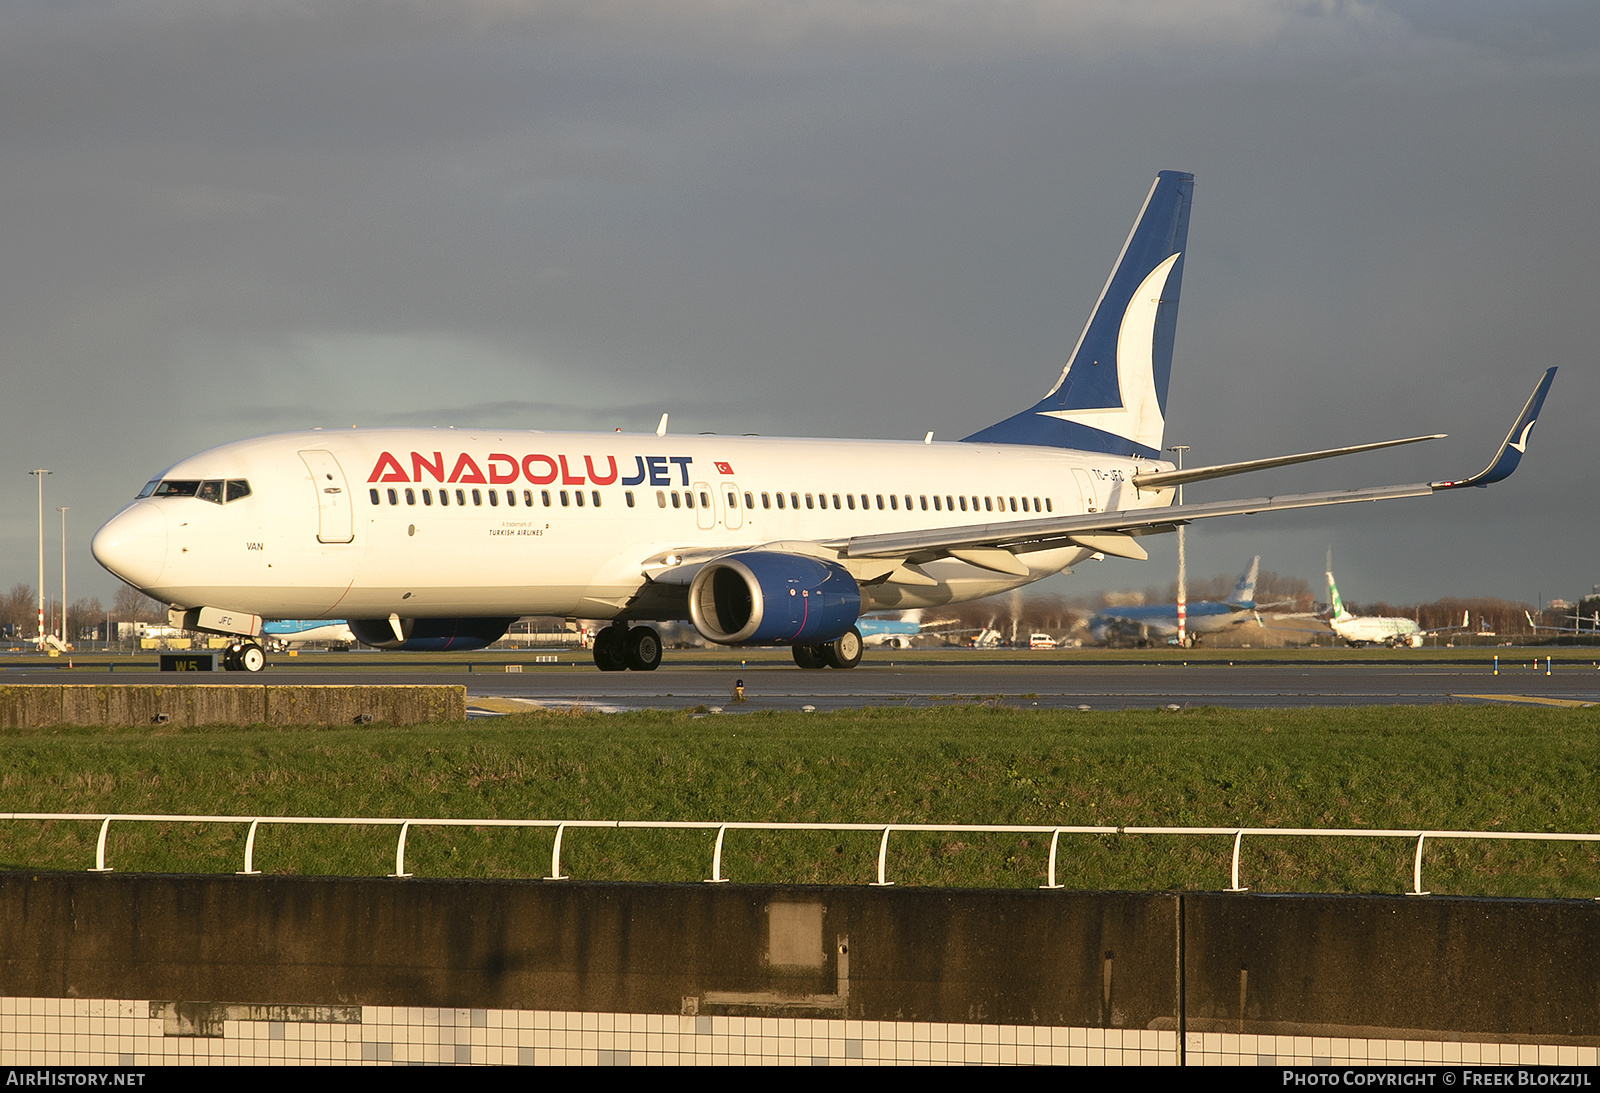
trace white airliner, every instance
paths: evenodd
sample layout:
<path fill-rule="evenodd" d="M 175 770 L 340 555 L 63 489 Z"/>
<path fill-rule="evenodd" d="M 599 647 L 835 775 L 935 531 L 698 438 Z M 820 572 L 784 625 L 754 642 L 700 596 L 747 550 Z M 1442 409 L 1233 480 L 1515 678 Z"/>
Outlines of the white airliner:
<path fill-rule="evenodd" d="M 1465 629 L 1469 623 L 1465 612 L 1461 626 L 1423 630 L 1416 621 L 1404 617 L 1358 616 L 1349 613 L 1344 607 L 1330 567 L 1326 573 L 1331 613 L 1329 624 L 1335 635 L 1353 647 L 1378 644 L 1394 647 L 1403 646 L 1420 649 L 1427 635 Z"/>
<path fill-rule="evenodd" d="M 612 620 L 596 637 L 593 656 L 603 670 L 654 669 L 662 642 L 648 622 L 686 619 L 709 641 L 729 645 L 789 645 L 801 667 L 852 667 L 862 655 L 856 621 L 863 612 L 938 606 L 1017 588 L 1101 553 L 1142 560 L 1140 537 L 1202 518 L 1415 496 L 1498 481 L 1513 472 L 1554 374 L 1546 372 L 1489 467 L 1469 479 L 1174 506 L 1176 485 L 1430 438 L 1422 437 L 1180 471 L 1160 456 L 1193 183 L 1189 173 L 1159 173 L 1066 368 L 1039 403 L 955 443 L 602 433 L 384 428 L 302 432 L 238 441 L 189 457 L 156 476 L 92 540 L 100 564 L 135 587 L 171 605 L 171 618 L 187 628 L 237 637 L 224 663 L 255 671 L 264 663 L 257 639 L 264 618 L 345 618 L 360 641 L 388 649 L 480 649 L 524 614 Z"/>

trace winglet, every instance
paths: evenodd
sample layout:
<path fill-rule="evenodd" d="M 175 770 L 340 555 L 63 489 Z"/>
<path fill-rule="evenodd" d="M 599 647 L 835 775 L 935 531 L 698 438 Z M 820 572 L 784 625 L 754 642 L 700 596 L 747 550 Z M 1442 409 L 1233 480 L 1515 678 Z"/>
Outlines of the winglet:
<path fill-rule="evenodd" d="M 1509 477 L 1516 469 L 1526 449 L 1528 440 L 1552 383 L 1557 369 L 1553 367 L 1548 369 L 1537 385 L 1490 464 L 1481 472 L 1465 480 L 1431 482 L 1433 490 L 1462 488 L 1470 486 L 1484 487 Z"/>

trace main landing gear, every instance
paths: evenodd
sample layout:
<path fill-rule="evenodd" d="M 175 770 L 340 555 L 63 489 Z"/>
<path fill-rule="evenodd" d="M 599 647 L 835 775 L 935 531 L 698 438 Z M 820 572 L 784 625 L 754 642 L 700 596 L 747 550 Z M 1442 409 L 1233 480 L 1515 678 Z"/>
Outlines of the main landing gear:
<path fill-rule="evenodd" d="M 864 644 L 858 629 L 853 627 L 848 632 L 831 642 L 815 645 L 794 645 L 792 650 L 795 661 L 801 669 L 820 669 L 826 667 L 841 669 L 852 668 L 859 664 L 863 656 Z"/>
<path fill-rule="evenodd" d="M 653 671 L 660 665 L 662 654 L 660 634 L 650 626 L 627 627 L 621 624 L 614 624 L 599 631 L 594 638 L 593 654 L 596 665 L 602 671 Z"/>
<path fill-rule="evenodd" d="M 226 671 L 244 671 L 254 673 L 262 671 L 265 665 L 265 654 L 261 646 L 254 642 L 234 642 L 222 654 L 222 664 Z"/>

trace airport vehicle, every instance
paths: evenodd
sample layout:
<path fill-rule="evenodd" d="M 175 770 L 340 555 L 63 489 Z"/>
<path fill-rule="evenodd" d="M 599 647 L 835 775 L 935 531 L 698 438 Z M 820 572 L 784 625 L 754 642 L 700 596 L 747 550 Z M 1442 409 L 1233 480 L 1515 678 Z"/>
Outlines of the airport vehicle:
<path fill-rule="evenodd" d="M 1422 436 L 1180 471 L 1160 456 L 1193 183 L 1189 174 L 1159 173 L 1061 376 L 1038 403 L 955 443 L 712 436 L 645 434 L 379 428 L 302 432 L 242 440 L 187 457 L 156 476 L 92 539 L 93 554 L 112 573 L 169 605 L 184 627 L 235 637 L 234 665 L 256 667 L 263 618 L 343 617 L 361 642 L 387 649 L 480 649 L 525 614 L 610 621 L 595 637 L 593 656 L 602 670 L 652 670 L 661 660 L 662 639 L 650 622 L 688 619 L 704 639 L 729 646 L 789 645 L 801 667 L 852 667 L 863 654 L 857 619 L 867 611 L 939 606 L 1024 586 L 1093 556 L 1148 557 L 1138 539 L 1198 519 L 1415 496 L 1496 482 L 1513 473 L 1555 371 L 1545 373 L 1489 467 L 1467 479 L 1175 506 L 1176 485 L 1429 439 Z"/>
<path fill-rule="evenodd" d="M 1029 635 L 1028 645 L 1029 649 L 1054 649 L 1058 647 L 1058 641 L 1046 632 L 1036 632 Z"/>
<path fill-rule="evenodd" d="M 1468 615 L 1464 613 L 1462 625 L 1424 630 L 1416 621 L 1402 617 L 1358 616 L 1349 613 L 1344 607 L 1330 567 L 1326 574 L 1329 593 L 1329 625 L 1335 635 L 1352 647 L 1380 644 L 1393 648 L 1402 646 L 1420 649 L 1426 636 L 1436 633 L 1452 632 L 1468 628 Z"/>
<path fill-rule="evenodd" d="M 1130 641 L 1147 644 L 1153 639 L 1175 638 L 1179 629 L 1176 603 L 1170 604 L 1108 607 L 1092 616 L 1087 627 L 1094 641 L 1109 644 Z M 1186 628 L 1190 644 L 1197 644 L 1203 635 L 1219 632 L 1248 621 L 1260 622 L 1255 596 L 1260 557 L 1255 555 L 1237 580 L 1231 593 L 1222 601 L 1191 601 L 1186 603 Z"/>

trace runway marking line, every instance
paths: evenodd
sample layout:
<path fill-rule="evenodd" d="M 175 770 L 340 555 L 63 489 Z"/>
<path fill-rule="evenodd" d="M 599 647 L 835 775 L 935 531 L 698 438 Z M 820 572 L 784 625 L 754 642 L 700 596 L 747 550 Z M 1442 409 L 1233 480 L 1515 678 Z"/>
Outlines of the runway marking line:
<path fill-rule="evenodd" d="M 1595 706 L 1595 702 L 1534 696 L 1494 694 L 1454 694 L 1451 698 L 1473 699 L 1485 701 L 1541 705 L 1569 708 L 1587 708 Z"/>

